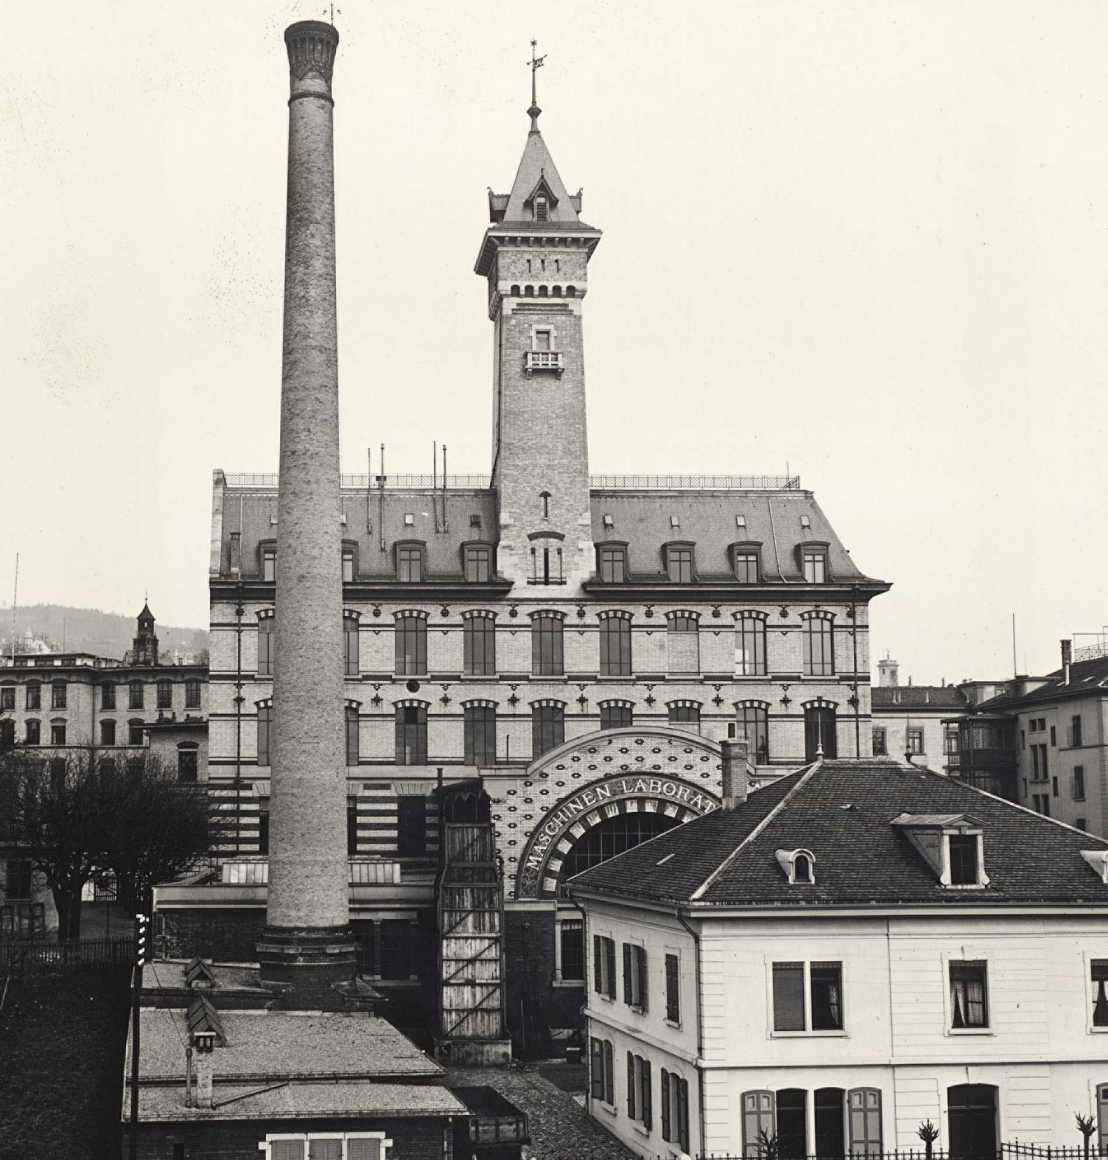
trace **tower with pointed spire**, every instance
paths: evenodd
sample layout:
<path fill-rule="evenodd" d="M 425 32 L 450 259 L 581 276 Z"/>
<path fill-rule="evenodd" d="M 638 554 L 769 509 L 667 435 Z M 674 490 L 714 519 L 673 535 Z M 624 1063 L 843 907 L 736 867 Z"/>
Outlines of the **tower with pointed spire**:
<path fill-rule="evenodd" d="M 132 659 L 134 664 L 157 666 L 159 658 L 159 642 L 154 630 L 155 618 L 148 606 L 148 602 L 144 601 L 144 606 L 137 618 L 137 634 L 133 641 Z"/>
<path fill-rule="evenodd" d="M 499 571 L 521 588 L 539 591 L 550 583 L 574 589 L 594 571 L 589 492 L 582 323 L 588 264 L 602 233 L 581 219 L 582 195 L 568 193 L 541 133 L 534 77 L 543 59 L 532 54 L 530 129 L 510 194 L 489 193 L 489 222 L 474 270 L 487 280 L 489 316 L 494 326 L 493 458 L 492 481 L 498 497 L 500 530 Z"/>

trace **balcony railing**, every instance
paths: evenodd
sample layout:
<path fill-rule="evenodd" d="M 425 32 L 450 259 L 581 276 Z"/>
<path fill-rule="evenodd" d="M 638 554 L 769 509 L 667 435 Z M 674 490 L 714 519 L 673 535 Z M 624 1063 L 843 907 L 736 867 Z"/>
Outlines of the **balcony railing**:
<path fill-rule="evenodd" d="M 546 371 L 560 373 L 564 370 L 563 352 L 551 351 L 527 351 L 524 356 L 524 368 L 527 373 L 532 373 L 536 371 Z"/>
<path fill-rule="evenodd" d="M 597 490 L 798 490 L 801 486 L 800 476 L 796 475 L 594 475 L 590 476 L 590 487 Z"/>
<path fill-rule="evenodd" d="M 401 880 L 400 862 L 381 859 L 349 861 L 349 884 L 354 885 L 399 885 Z M 220 881 L 225 884 L 256 886 L 268 884 L 268 860 L 251 859 L 247 860 L 228 860 L 223 862 L 220 868 Z"/>

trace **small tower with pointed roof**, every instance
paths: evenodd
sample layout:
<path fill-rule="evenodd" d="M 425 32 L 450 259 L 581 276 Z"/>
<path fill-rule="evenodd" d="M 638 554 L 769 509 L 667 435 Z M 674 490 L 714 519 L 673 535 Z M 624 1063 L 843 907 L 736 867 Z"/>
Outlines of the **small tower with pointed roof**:
<path fill-rule="evenodd" d="M 154 630 L 155 619 L 146 601 L 137 618 L 137 634 L 133 641 L 133 648 L 130 660 L 137 665 L 146 665 L 157 666 L 159 659 L 159 642 Z"/>
<path fill-rule="evenodd" d="M 498 570 L 520 587 L 534 587 L 536 595 L 553 583 L 563 593 L 577 586 L 594 571 L 589 495 L 582 320 L 588 263 L 602 233 L 581 219 L 582 195 L 568 193 L 541 133 L 534 77 L 543 60 L 532 53 L 531 127 L 510 194 L 489 193 L 489 222 L 475 268 L 487 280 L 489 316 L 494 326 L 494 393 L 492 482 L 498 493 L 500 528 Z"/>

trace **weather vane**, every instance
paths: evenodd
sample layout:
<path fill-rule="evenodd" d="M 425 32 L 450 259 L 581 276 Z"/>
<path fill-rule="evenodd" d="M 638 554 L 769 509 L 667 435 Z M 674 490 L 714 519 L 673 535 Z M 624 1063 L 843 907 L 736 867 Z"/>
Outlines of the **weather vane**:
<path fill-rule="evenodd" d="M 532 131 L 538 131 L 537 119 L 542 110 L 537 106 L 536 77 L 537 70 L 544 65 L 546 55 L 536 56 L 537 40 L 531 39 L 532 54 L 530 59 L 527 63 L 531 70 L 531 85 L 532 91 L 530 107 L 527 111 L 532 121 Z"/>

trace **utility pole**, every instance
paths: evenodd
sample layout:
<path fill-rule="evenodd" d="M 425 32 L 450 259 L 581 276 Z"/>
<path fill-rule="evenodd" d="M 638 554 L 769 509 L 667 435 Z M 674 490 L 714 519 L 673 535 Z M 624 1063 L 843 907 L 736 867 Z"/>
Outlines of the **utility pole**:
<path fill-rule="evenodd" d="M 134 938 L 135 942 L 135 956 L 131 1002 L 131 1073 L 130 1120 L 128 1150 L 130 1160 L 137 1160 L 139 1109 L 140 1006 L 143 981 L 143 968 L 148 955 L 150 917 L 138 912 L 135 916 Z"/>

